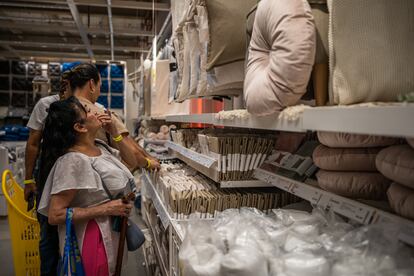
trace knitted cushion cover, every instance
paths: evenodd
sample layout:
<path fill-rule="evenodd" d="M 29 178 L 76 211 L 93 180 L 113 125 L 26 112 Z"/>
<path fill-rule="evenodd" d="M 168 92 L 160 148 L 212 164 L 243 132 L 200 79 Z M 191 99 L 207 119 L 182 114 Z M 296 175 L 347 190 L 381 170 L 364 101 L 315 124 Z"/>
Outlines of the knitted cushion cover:
<path fill-rule="evenodd" d="M 392 1 L 386 0 L 329 0 L 330 14 L 329 36 L 330 42 L 330 101 L 336 104 L 351 104 L 363 102 L 382 101 L 396 101 L 398 95 L 414 91 L 414 53 L 413 49 L 414 41 L 414 22 L 413 18 L 414 10 L 414 0 L 396 0 Z"/>

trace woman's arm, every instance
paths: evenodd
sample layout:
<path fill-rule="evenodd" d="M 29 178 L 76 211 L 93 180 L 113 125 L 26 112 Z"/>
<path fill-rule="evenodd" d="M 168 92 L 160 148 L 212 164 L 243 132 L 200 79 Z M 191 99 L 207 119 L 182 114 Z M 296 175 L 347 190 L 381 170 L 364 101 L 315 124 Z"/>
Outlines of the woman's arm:
<path fill-rule="evenodd" d="M 104 216 L 128 216 L 132 208 L 132 203 L 123 203 L 121 199 L 113 200 L 97 206 L 82 208 L 77 207 L 73 209 L 73 220 L 75 223 L 79 221 L 89 220 L 97 217 Z M 49 224 L 53 225 L 64 224 L 66 219 L 66 210 L 70 205 L 79 190 L 73 190 L 67 190 L 51 196 L 49 207 L 48 218 Z"/>
<path fill-rule="evenodd" d="M 129 167 L 134 169 L 138 166 L 142 167 L 148 163 L 144 157 L 137 159 L 134 153 L 134 149 L 129 142 L 128 137 L 124 137 L 123 134 L 120 141 L 111 141 L 119 151 L 122 159 Z M 117 129 L 114 124 L 114 120 L 111 117 L 111 113 L 107 112 L 98 116 L 98 120 L 100 120 L 105 131 L 109 133 L 112 139 L 120 136 Z"/>

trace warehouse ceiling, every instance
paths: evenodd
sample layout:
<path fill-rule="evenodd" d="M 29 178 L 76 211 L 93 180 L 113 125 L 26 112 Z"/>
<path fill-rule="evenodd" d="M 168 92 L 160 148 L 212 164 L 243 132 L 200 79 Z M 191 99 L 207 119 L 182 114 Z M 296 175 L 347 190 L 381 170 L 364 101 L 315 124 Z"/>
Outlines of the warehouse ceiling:
<path fill-rule="evenodd" d="M 137 1 L 133 0 L 39 0 L 35 1 L 19 0 L 0 0 L 0 58 L 5 59 L 15 58 L 24 59 L 30 59 L 42 61 L 77 60 L 112 60 L 116 61 L 130 59 L 139 59 L 141 54 L 147 54 L 151 47 L 154 34 L 158 34 L 169 13 L 170 0 L 141 0 Z"/>

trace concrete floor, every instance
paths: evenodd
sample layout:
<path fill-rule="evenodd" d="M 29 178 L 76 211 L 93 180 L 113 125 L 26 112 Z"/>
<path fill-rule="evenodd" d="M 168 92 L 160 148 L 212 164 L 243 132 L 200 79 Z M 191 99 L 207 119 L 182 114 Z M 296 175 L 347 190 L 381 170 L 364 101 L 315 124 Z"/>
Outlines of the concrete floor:
<path fill-rule="evenodd" d="M 13 260 L 11 252 L 11 245 L 9 227 L 7 217 L 0 217 L 0 254 L 2 271 L 1 274 L 3 276 L 13 276 L 14 274 Z M 122 275 L 127 275 L 150 276 L 146 274 L 146 273 L 142 248 L 141 248 L 134 252 L 128 252 L 128 262 L 126 267 L 122 273 Z M 134 212 L 132 212 L 131 218 L 141 229 L 145 229 L 146 227 L 140 216 L 139 216 Z"/>

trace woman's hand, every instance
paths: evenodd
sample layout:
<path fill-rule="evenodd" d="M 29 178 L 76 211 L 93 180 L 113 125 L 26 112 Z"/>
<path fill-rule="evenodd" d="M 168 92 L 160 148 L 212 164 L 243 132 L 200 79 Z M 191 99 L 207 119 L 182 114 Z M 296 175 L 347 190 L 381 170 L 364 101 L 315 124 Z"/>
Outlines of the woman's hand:
<path fill-rule="evenodd" d="M 102 126 L 103 129 L 113 137 L 115 137 L 119 135 L 119 133 L 117 133 L 117 129 L 116 129 L 114 121 L 112 118 L 111 113 L 109 110 L 105 110 L 105 113 L 103 114 L 99 114 L 97 117 L 97 119 L 101 122 Z"/>
<path fill-rule="evenodd" d="M 160 164 L 158 160 L 154 158 L 149 158 L 150 162 L 150 164 L 149 169 L 152 170 L 159 170 L 160 168 Z"/>
<path fill-rule="evenodd" d="M 130 203 L 125 203 L 120 199 L 116 199 L 118 200 L 112 200 L 102 205 L 103 208 L 104 206 L 104 211 L 105 215 L 114 216 L 129 216 L 130 212 L 132 208 L 132 204 Z"/>

